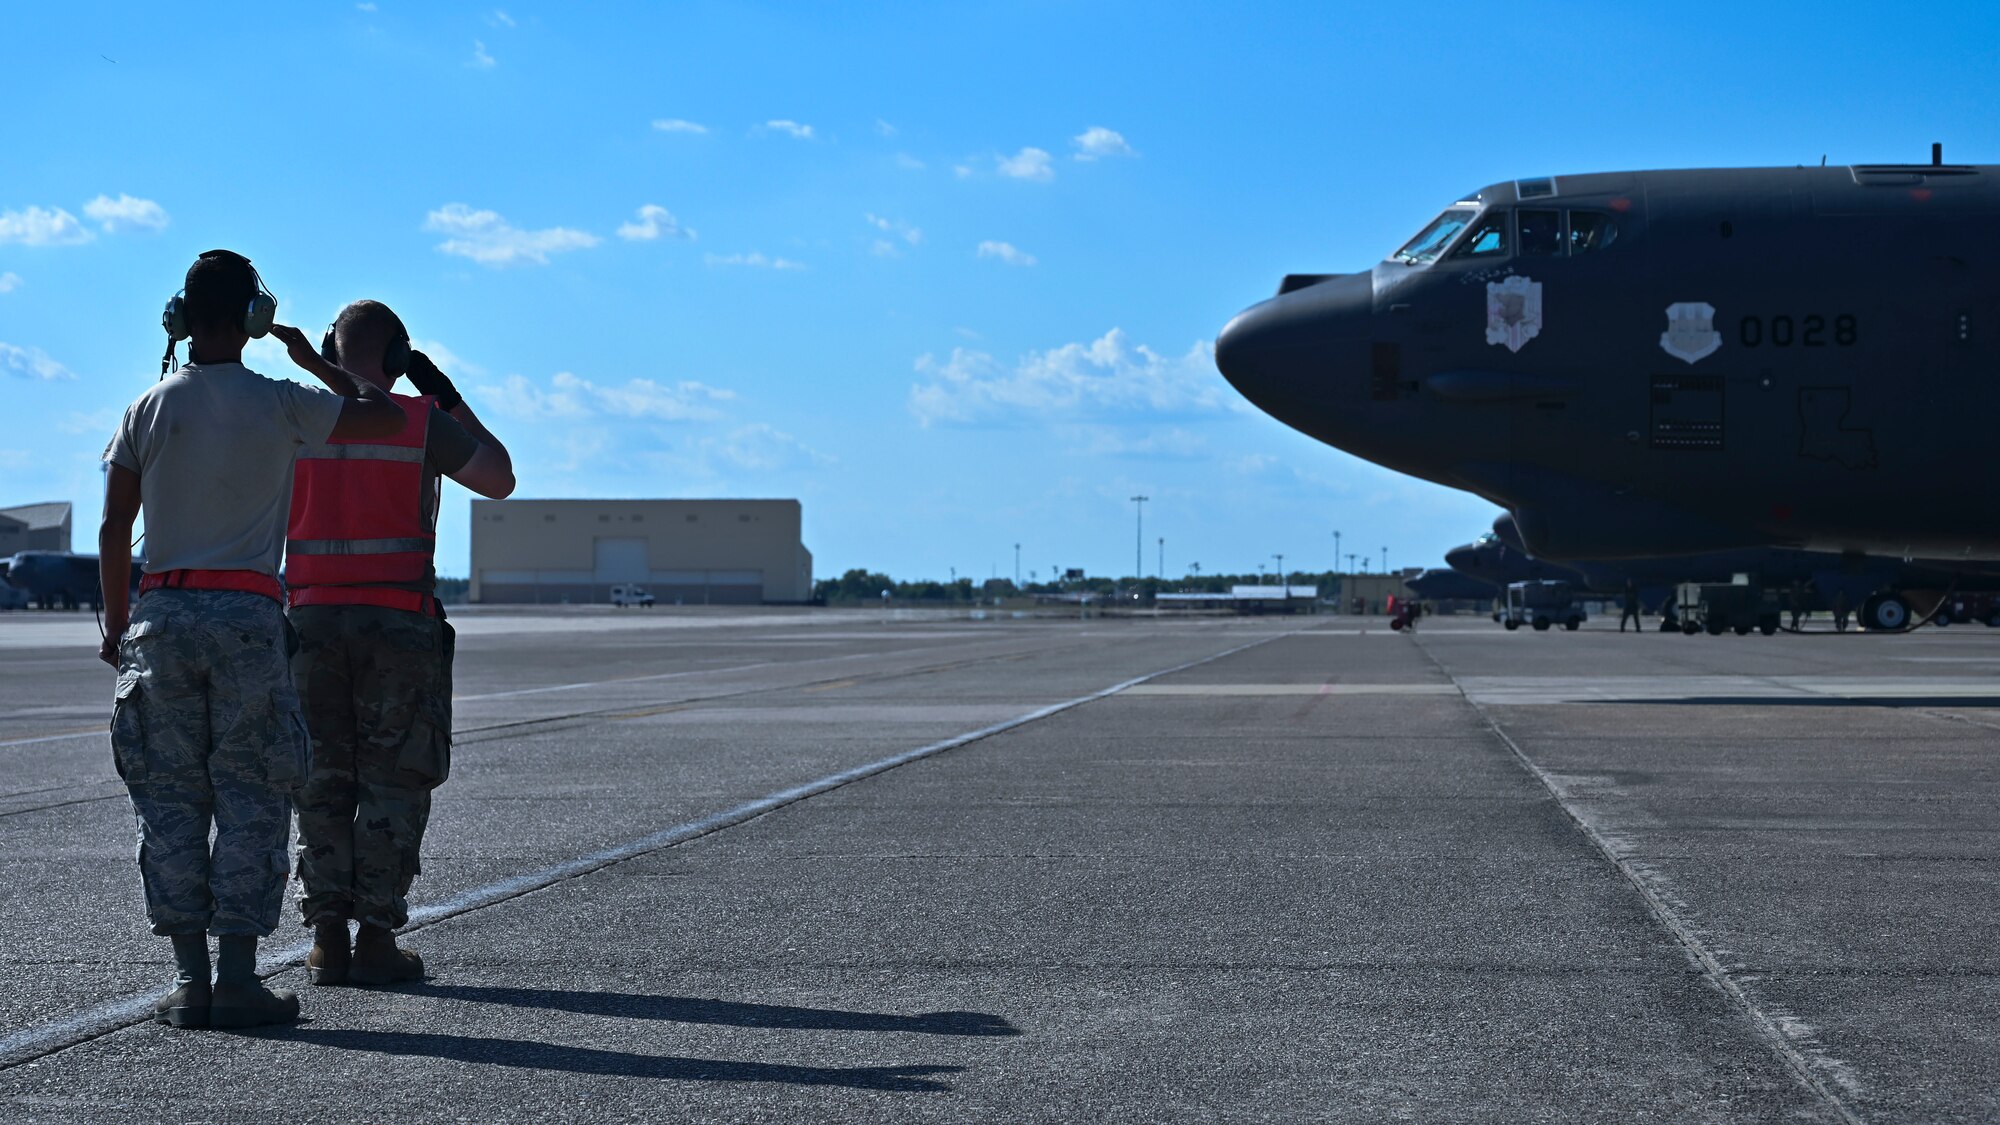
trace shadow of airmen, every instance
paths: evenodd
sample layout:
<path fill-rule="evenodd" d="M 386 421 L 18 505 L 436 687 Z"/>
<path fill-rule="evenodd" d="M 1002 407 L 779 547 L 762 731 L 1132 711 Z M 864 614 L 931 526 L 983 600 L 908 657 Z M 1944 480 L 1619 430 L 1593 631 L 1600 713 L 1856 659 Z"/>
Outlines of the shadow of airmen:
<path fill-rule="evenodd" d="M 963 1072 L 964 1067 L 932 1065 L 822 1067 L 676 1056 L 661 1056 L 497 1038 L 426 1033 L 325 1029 L 302 1027 L 262 1033 L 269 1038 L 327 1048 L 433 1058 L 515 1068 L 601 1076 L 684 1081 L 768 1083 L 842 1087 L 893 1092 L 950 1092 L 952 1086 L 932 1076 Z"/>
<path fill-rule="evenodd" d="M 938 1035 L 992 1037 L 1018 1036 L 1022 1032 L 1003 1017 L 986 1013 L 953 1011 L 906 1015 L 737 1002 L 715 999 L 606 992 L 425 984 L 401 989 L 407 993 L 446 999 L 563 1011 L 579 1014 L 729 1026 L 807 1030 L 882 1031 Z"/>

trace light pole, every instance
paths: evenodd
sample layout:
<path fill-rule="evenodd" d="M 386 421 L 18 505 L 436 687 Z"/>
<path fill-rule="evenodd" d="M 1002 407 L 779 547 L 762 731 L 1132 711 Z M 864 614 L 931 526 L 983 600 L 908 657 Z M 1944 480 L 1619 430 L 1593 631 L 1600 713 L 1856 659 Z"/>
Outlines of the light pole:
<path fill-rule="evenodd" d="M 1136 495 L 1130 499 L 1135 503 L 1135 580 L 1143 575 L 1143 505 L 1150 498 L 1143 495 Z"/>
<path fill-rule="evenodd" d="M 1015 585 L 1017 589 L 1021 586 L 1021 543 L 1014 543 L 1015 561 Z"/>
<path fill-rule="evenodd" d="M 1335 540 L 1336 551 L 1335 555 L 1336 567 L 1341 557 L 1341 532 L 1338 530 L 1333 530 L 1332 535 Z"/>
<path fill-rule="evenodd" d="M 1388 574 L 1388 548 L 1386 545 L 1381 548 L 1383 561 L 1382 566 L 1382 573 Z"/>
<path fill-rule="evenodd" d="M 1163 581 L 1164 577 L 1164 537 L 1158 538 L 1158 562 L 1156 568 L 1156 578 Z"/>
<path fill-rule="evenodd" d="M 1264 577 L 1265 579 L 1266 565 L 1260 562 L 1258 565 L 1259 579 L 1259 586 L 1265 585 Z"/>
<path fill-rule="evenodd" d="M 1281 587 L 1286 588 L 1288 597 L 1288 576 L 1284 568 L 1284 557 L 1282 553 L 1275 553 L 1273 557 L 1278 564 Z"/>
<path fill-rule="evenodd" d="M 1351 553 L 1346 556 L 1349 563 L 1349 572 L 1354 574 L 1358 555 Z"/>

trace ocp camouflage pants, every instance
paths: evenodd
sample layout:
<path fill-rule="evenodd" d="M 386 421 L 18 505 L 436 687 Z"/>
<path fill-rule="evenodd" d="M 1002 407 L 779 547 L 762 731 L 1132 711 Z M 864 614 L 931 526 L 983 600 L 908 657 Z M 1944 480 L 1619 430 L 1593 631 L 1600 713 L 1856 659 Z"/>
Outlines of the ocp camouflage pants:
<path fill-rule="evenodd" d="M 119 647 L 120 661 L 111 728 L 114 762 L 131 795 L 139 827 L 138 857 L 152 930 L 157 934 L 269 935 L 277 924 L 282 902 L 292 795 L 309 768 L 310 749 L 294 689 L 286 670 L 286 626 L 281 607 L 271 599 L 248 593 L 157 589 L 141 597 Z"/>
<path fill-rule="evenodd" d="M 302 886 L 301 912 L 306 923 L 351 918 L 390 929 L 408 922 L 407 893 L 420 870 L 419 849 L 429 814 L 432 791 L 449 773 L 452 630 L 441 618 L 376 606 L 300 606 L 289 611 L 301 644 L 291 666 L 315 745 L 312 771 L 300 796 L 298 870 Z"/>

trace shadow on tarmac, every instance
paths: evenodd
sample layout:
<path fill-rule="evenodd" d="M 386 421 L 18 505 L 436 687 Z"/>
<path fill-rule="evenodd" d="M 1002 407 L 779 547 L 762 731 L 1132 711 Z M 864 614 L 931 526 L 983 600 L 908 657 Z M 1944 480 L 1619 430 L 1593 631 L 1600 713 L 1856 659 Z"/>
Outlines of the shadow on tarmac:
<path fill-rule="evenodd" d="M 1949 708 L 1982 709 L 2000 708 L 2000 696 L 1870 696 L 1866 695 L 1801 697 L 1708 695 L 1666 698 L 1594 698 L 1575 702 L 1596 705 L 1716 706 L 1729 705 L 1783 708 L 1864 707 L 1897 708 Z"/>
<path fill-rule="evenodd" d="M 977 1012 L 955 1011 L 902 1015 L 736 1002 L 715 999 L 606 992 L 425 984 L 398 990 L 413 994 L 447 999 L 566 1011 L 580 1014 L 747 1027 L 812 1030 L 883 1031 L 962 1036 L 1014 1036 L 1022 1033 L 1003 1017 Z"/>
<path fill-rule="evenodd" d="M 261 1037 L 337 1049 L 373 1052 L 402 1056 L 421 1056 L 499 1066 L 594 1075 L 683 1081 L 754 1082 L 836 1086 L 896 1092 L 949 1092 L 953 1087 L 928 1076 L 961 1072 L 964 1067 L 927 1065 L 862 1067 L 816 1067 L 629 1053 L 516 1040 L 450 1035 L 298 1027 L 264 1033 Z"/>

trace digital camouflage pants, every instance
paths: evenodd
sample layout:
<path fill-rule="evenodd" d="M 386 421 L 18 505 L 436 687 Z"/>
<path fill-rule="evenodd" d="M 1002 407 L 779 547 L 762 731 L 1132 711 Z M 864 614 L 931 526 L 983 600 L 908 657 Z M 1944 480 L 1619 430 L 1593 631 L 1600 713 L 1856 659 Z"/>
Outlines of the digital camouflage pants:
<path fill-rule="evenodd" d="M 301 910 L 306 924 L 346 918 L 397 929 L 409 920 L 406 896 L 420 870 L 419 849 L 429 814 L 432 790 L 449 776 L 453 631 L 442 618 L 375 606 L 300 606 L 289 611 L 300 642 L 291 667 L 315 746 L 312 769 L 299 798 L 298 872 L 302 886 Z"/>
<path fill-rule="evenodd" d="M 292 796 L 309 768 L 310 747 L 286 663 L 286 623 L 279 603 L 258 594 L 158 589 L 141 597 L 121 642 L 111 733 L 114 762 L 131 795 L 139 827 L 138 858 L 151 926 L 155 934 L 269 935 L 277 924 L 282 904 Z"/>

